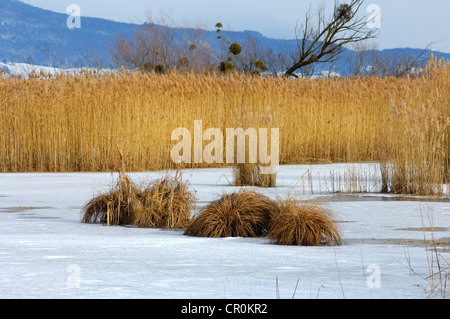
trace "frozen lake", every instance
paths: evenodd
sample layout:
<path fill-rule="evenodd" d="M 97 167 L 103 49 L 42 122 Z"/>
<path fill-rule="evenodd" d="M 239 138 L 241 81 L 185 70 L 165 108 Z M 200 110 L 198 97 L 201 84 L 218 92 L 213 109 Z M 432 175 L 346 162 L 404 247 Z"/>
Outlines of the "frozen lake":
<path fill-rule="evenodd" d="M 274 245 L 264 238 L 202 238 L 185 236 L 181 231 L 87 224 L 80 223 L 80 208 L 91 198 L 117 182 L 117 173 L 0 173 L 0 298 L 206 298 L 211 299 L 278 298 L 442 298 L 440 286 L 444 279 L 429 276 L 438 271 L 437 257 L 447 268 L 450 261 L 450 203 L 448 199 L 438 201 L 427 198 L 400 197 L 377 194 L 376 187 L 368 189 L 369 193 L 346 194 L 336 193 L 337 178 L 331 179 L 331 174 L 345 175 L 350 164 L 324 165 L 286 165 L 279 168 L 276 188 L 256 190 L 273 198 L 290 195 L 300 199 L 319 199 L 335 213 L 342 231 L 344 243 L 340 246 L 303 247 Z M 238 188 L 230 186 L 232 174 L 229 168 L 183 170 L 183 179 L 188 180 L 196 194 L 199 207 Z M 128 173 L 134 182 L 143 182 L 162 176 L 162 172 Z M 367 171 L 367 180 L 377 179 L 376 164 L 354 164 L 357 171 Z M 430 249 L 433 238 L 438 244 L 436 249 Z"/>

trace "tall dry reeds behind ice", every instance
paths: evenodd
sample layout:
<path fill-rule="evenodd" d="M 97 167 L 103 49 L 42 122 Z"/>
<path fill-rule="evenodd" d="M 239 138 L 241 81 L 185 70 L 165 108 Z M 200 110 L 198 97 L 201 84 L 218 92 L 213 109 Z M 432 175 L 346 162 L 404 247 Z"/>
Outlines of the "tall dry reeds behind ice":
<path fill-rule="evenodd" d="M 380 150 L 382 159 L 381 171 L 383 191 L 401 194 L 426 195 L 443 195 L 445 190 L 443 184 L 449 182 L 448 167 L 449 163 L 450 113 L 450 85 L 448 81 L 432 84 L 424 81 L 420 91 L 410 90 L 406 96 L 397 104 L 392 103 L 389 112 L 386 128 L 386 140 Z M 424 72 L 424 77 L 436 80 L 448 78 L 448 68 L 444 68 L 444 63 L 431 60 Z"/>
<path fill-rule="evenodd" d="M 280 142 L 280 164 L 308 162 L 355 161 L 370 161 L 384 159 L 384 147 L 403 147 L 400 142 L 391 140 L 396 136 L 395 130 L 402 132 L 410 130 L 410 119 L 393 119 L 395 108 L 404 105 L 413 113 L 420 114 L 422 108 L 428 108 L 428 112 L 442 118 L 449 117 L 450 64 L 431 60 L 425 75 L 409 78 L 340 78 L 296 79 L 253 77 L 236 73 L 224 76 L 205 74 L 183 74 L 171 73 L 164 75 L 124 72 L 115 74 L 88 72 L 76 76 L 62 75 L 53 76 L 35 75 L 27 79 L 0 77 L 0 172 L 32 171 L 115 171 L 118 160 L 114 145 L 121 144 L 129 171 L 136 171 L 171 168 L 176 167 L 170 158 L 170 151 L 177 141 L 171 141 L 171 133 L 176 128 L 185 127 L 194 135 L 194 120 L 202 120 L 203 129 L 218 128 L 225 134 L 227 128 L 279 128 Z M 444 153 L 449 154 L 449 134 L 447 128 L 440 136 L 439 145 Z M 215 164 L 185 164 L 185 167 L 207 167 Z M 394 120 L 397 125 L 394 131 L 389 131 Z"/>

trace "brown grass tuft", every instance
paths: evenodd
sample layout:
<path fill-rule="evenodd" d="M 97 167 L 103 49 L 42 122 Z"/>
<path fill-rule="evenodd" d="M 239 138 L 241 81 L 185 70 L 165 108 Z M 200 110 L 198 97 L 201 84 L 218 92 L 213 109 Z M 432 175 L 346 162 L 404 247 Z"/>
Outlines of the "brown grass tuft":
<path fill-rule="evenodd" d="M 101 223 L 109 225 L 131 225 L 148 228 L 183 228 L 187 227 L 190 217 L 190 213 L 194 199 L 194 195 L 188 188 L 188 184 L 183 182 L 178 171 L 174 178 L 168 176 L 154 181 L 149 185 L 143 189 L 138 188 L 128 177 L 121 175 L 118 183 L 115 188 L 104 194 L 101 194 L 90 201 L 83 207 L 82 223 Z"/>
<path fill-rule="evenodd" d="M 198 215 L 192 220 L 185 233 L 190 236 L 209 237 L 253 237 L 262 236 L 267 230 L 272 215 L 278 213 L 278 204 L 269 198 L 253 191 L 246 190 L 242 190 L 238 192 L 224 195 L 219 199 L 212 202 L 200 211 Z"/>
<path fill-rule="evenodd" d="M 330 245 L 339 245 L 341 242 L 341 237 L 331 212 L 317 204 L 301 204 L 291 199 L 280 201 L 280 212 L 272 218 L 267 236 L 276 244 L 285 245 L 298 245 L 307 246 Z"/>
<path fill-rule="evenodd" d="M 141 192 L 141 199 L 144 209 L 135 211 L 133 221 L 133 225 L 140 227 L 175 228 L 184 228 L 188 226 L 190 219 L 190 214 L 194 200 L 194 194 L 188 188 L 188 184 L 181 181 L 181 176 L 177 174 L 174 178 L 167 176 L 154 182 Z"/>
<path fill-rule="evenodd" d="M 115 187 L 108 192 L 100 195 L 92 199 L 83 207 L 82 211 L 83 215 L 81 220 L 85 223 L 101 223 L 111 225 L 129 225 L 136 211 L 143 209 L 139 199 L 139 190 L 128 177 L 122 175 Z"/>
<path fill-rule="evenodd" d="M 233 167 L 234 171 L 234 186 L 246 186 L 269 187 L 276 187 L 276 173 L 272 174 L 262 174 L 259 164 L 245 163 L 238 163 Z"/>

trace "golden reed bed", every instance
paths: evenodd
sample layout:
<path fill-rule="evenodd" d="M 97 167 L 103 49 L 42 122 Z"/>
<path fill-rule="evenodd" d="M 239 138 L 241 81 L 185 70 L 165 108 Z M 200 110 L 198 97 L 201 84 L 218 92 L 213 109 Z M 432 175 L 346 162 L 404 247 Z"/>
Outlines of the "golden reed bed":
<path fill-rule="evenodd" d="M 422 76 L 411 78 L 341 78 L 295 79 L 253 77 L 237 74 L 227 76 L 171 73 L 166 75 L 132 73 L 104 74 L 87 73 L 75 76 L 62 75 L 54 76 L 36 75 L 26 79 L 0 77 L 0 172 L 50 171 L 55 172 L 80 171 L 114 171 L 119 162 L 116 146 L 121 145 L 129 172 L 176 167 L 170 157 L 170 151 L 177 142 L 170 139 L 173 129 L 184 127 L 193 132 L 195 120 L 201 120 L 203 129 L 218 128 L 224 132 L 227 127 L 279 128 L 280 164 L 308 162 L 392 160 L 396 157 L 406 158 L 433 153 L 427 161 L 439 162 L 439 168 L 446 166 L 449 150 L 450 84 L 450 64 L 430 58 L 428 66 Z M 185 164 L 183 167 L 203 167 L 211 164 Z"/>

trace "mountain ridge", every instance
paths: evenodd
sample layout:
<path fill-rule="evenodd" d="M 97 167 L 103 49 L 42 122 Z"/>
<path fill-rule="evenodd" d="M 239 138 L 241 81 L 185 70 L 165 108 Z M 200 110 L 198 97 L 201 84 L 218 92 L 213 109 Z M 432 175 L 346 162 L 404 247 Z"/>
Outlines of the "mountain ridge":
<path fill-rule="evenodd" d="M 111 61 L 107 59 L 109 48 L 117 36 L 129 34 L 133 29 L 143 26 L 139 24 L 121 22 L 100 18 L 81 16 L 81 28 L 70 29 L 66 26 L 69 15 L 55 12 L 30 5 L 17 0 L 1 0 L 0 5 L 0 62 L 19 62 L 56 67 L 69 67 L 86 66 L 91 67 L 96 58 L 101 57 L 107 65 Z M 257 39 L 263 47 L 271 47 L 276 49 L 286 45 L 290 46 L 295 45 L 296 39 L 275 39 L 267 37 L 257 31 L 250 30 L 238 31 L 229 31 L 223 30 L 221 34 L 232 37 L 236 42 L 245 41 L 248 33 Z M 417 52 L 423 50 L 418 48 L 394 48 L 382 50 L 394 52 Z M 436 56 L 450 61 L 450 54 L 437 51 L 429 51 Z M 214 46 L 216 37 L 216 31 L 207 31 L 210 44 Z M 338 72 L 344 75 L 347 71 L 345 67 Z M 352 50 L 345 49 L 343 56 Z"/>

